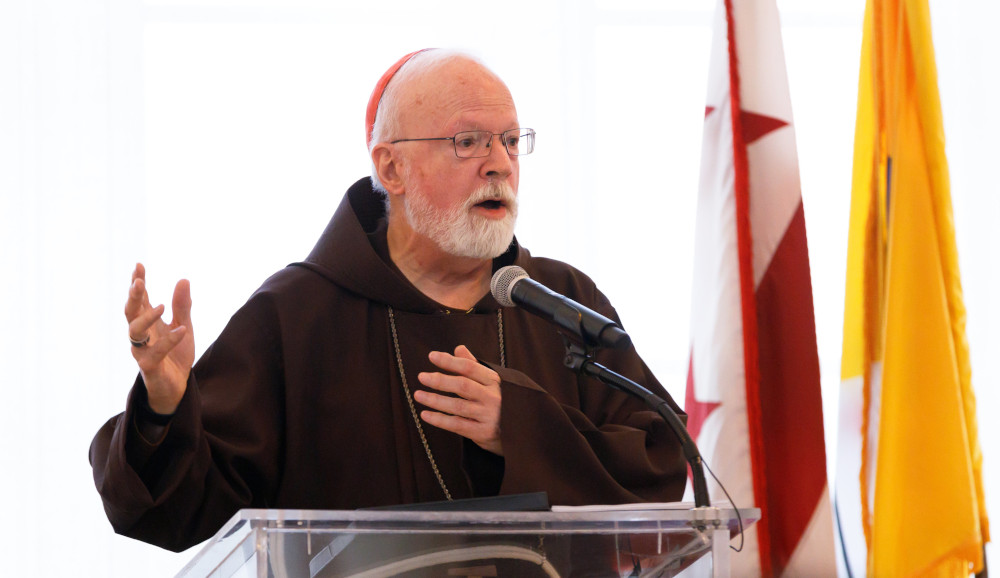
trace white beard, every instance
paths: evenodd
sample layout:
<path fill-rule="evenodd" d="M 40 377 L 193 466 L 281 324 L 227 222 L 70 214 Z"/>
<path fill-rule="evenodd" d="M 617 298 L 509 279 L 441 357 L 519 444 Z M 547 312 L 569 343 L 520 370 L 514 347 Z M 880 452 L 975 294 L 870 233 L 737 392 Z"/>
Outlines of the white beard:
<path fill-rule="evenodd" d="M 480 187 L 463 203 L 448 209 L 440 209 L 432 205 L 426 196 L 419 190 L 411 189 L 404 197 L 405 217 L 414 231 L 430 239 L 445 252 L 454 256 L 481 259 L 492 259 L 504 253 L 512 242 L 517 210 L 517 199 L 511 186 L 505 182 L 490 182 Z M 501 200 L 506 208 L 506 216 L 501 220 L 490 219 L 472 212 L 473 206 L 488 200 Z"/>

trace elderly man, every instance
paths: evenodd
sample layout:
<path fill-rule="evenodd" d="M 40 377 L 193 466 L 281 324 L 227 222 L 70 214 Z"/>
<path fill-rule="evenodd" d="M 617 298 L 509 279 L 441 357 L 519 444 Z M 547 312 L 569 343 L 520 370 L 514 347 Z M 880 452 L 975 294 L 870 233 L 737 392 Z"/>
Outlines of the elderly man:
<path fill-rule="evenodd" d="M 640 402 L 562 367 L 564 344 L 553 327 L 519 309 L 501 309 L 488 290 L 493 271 L 510 263 L 523 267 L 532 278 L 615 320 L 615 311 L 589 278 L 564 263 L 531 256 L 513 237 L 520 157 L 533 152 L 534 131 L 520 126 L 512 97 L 503 82 L 475 59 L 449 51 L 431 50 L 408 55 L 383 76 L 372 96 L 367 119 L 373 174 L 353 184 L 309 257 L 271 276 L 232 320 L 195 366 L 189 282 L 181 280 L 174 291 L 172 323 L 163 322 L 164 306 L 152 307 L 146 292 L 142 265 L 136 266 L 125 310 L 139 375 L 124 412 L 108 421 L 95 437 L 90 454 L 95 481 L 115 531 L 178 551 L 207 538 L 240 508 L 344 509 L 542 491 L 557 505 L 679 500 L 686 482 L 686 466 L 675 437 L 658 415 Z M 633 350 L 598 352 L 597 360 L 670 399 Z"/>

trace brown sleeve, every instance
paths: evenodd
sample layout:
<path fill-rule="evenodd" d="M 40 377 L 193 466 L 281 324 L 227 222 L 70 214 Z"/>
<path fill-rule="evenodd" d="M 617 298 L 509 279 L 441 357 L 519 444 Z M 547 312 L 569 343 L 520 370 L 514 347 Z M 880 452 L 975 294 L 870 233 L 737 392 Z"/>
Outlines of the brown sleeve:
<path fill-rule="evenodd" d="M 502 377 L 501 435 L 504 449 L 505 467 L 501 494 L 546 491 L 552 504 L 568 505 L 609 504 L 650 501 L 667 502 L 681 500 L 686 482 L 687 467 L 675 435 L 659 415 L 640 401 L 587 378 L 580 378 L 581 402 L 579 407 L 559 402 L 544 389 L 521 372 L 494 367 Z"/>
<path fill-rule="evenodd" d="M 283 427 L 283 402 L 280 351 L 252 314 L 257 306 L 244 308 L 234 316 L 217 341 L 205 353 L 193 369 L 185 393 L 162 439 L 153 444 L 135 434 L 135 413 L 146 392 L 140 379 L 134 387 L 125 412 L 109 420 L 98 432 L 91 445 L 90 456 L 95 482 L 114 531 L 179 552 L 208 538 L 242 507 L 265 507 L 275 492 Z"/>

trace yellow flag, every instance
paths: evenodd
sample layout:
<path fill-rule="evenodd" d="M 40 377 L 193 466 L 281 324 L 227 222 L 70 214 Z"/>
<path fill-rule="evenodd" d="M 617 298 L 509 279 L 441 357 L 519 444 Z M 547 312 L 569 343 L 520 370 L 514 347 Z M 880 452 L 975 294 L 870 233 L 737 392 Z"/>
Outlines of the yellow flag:
<path fill-rule="evenodd" d="M 870 576 L 964 576 L 983 567 L 983 544 L 989 540 L 969 358 L 941 114 L 927 0 L 868 0 L 865 15 L 856 132 L 845 309 L 842 380 L 863 379 L 861 486 L 862 517 L 868 549 L 867 569 Z"/>

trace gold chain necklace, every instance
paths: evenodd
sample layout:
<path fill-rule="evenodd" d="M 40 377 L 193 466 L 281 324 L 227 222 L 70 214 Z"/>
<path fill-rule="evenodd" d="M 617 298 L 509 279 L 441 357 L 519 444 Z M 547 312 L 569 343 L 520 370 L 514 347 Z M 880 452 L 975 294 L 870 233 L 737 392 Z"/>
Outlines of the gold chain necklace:
<path fill-rule="evenodd" d="M 417 413 L 406 378 L 398 340 L 393 308 L 389 305 L 388 310 L 391 331 L 397 364 L 407 402 L 422 444 L 436 478 L 448 501 L 453 499 L 445 483 L 434 458 Z M 502 310 L 498 308 L 497 312 L 499 345 L 500 349 L 500 366 L 506 368 L 503 327 Z"/>

